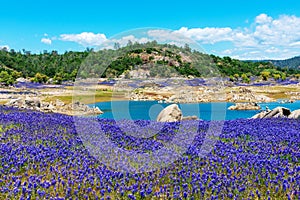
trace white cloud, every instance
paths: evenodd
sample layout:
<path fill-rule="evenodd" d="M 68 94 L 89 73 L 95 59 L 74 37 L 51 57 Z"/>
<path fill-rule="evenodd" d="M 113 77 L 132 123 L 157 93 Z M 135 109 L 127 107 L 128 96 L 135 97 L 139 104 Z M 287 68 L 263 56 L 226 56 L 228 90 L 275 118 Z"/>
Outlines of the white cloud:
<path fill-rule="evenodd" d="M 267 51 L 265 52 L 270 53 L 276 53 L 280 52 L 280 49 L 279 49 L 275 47 L 271 47 L 265 50 Z"/>
<path fill-rule="evenodd" d="M 4 49 L 9 50 L 10 50 L 10 47 L 7 45 L 0 45 L 0 50 Z"/>
<path fill-rule="evenodd" d="M 255 18 L 254 23 L 248 25 L 249 27 L 240 28 L 218 27 L 193 28 L 189 29 L 187 27 L 183 27 L 173 32 L 180 33 L 204 45 L 207 44 L 215 44 L 219 42 L 230 42 L 233 49 L 235 50 L 230 49 L 217 52 L 222 55 L 228 55 L 230 50 L 232 56 L 245 59 L 251 58 L 252 60 L 254 57 L 264 59 L 268 58 L 275 59 L 284 57 L 285 58 L 294 57 L 292 56 L 300 55 L 300 18 L 293 15 L 282 15 L 275 19 L 265 14 L 260 14 Z"/>
<path fill-rule="evenodd" d="M 78 34 L 63 34 L 58 38 L 50 38 L 54 40 L 58 39 L 64 41 L 70 41 L 75 42 L 84 46 L 93 46 L 101 48 L 114 48 L 114 43 L 118 42 L 121 46 L 125 46 L 129 40 L 133 42 L 144 43 L 153 40 L 163 43 L 175 44 L 182 47 L 185 43 L 194 44 L 194 40 L 200 44 L 210 46 L 211 52 L 216 51 L 218 55 L 230 55 L 237 58 L 246 59 L 264 59 L 268 58 L 272 59 L 287 58 L 300 55 L 300 17 L 292 15 L 281 15 L 275 18 L 263 13 L 254 18 L 253 21 L 247 20 L 245 27 L 231 28 L 233 27 L 198 27 L 194 28 L 182 27 L 177 30 L 154 29 L 146 31 L 146 35 L 136 37 L 136 34 L 132 34 L 119 38 L 107 39 L 104 34 L 97 33 L 85 32 Z M 219 46 L 226 41 L 224 48 Z M 196 43 L 195 47 L 199 47 Z"/>
<path fill-rule="evenodd" d="M 262 13 L 263 14 L 258 15 L 255 20 L 256 23 L 261 24 L 268 23 L 272 21 L 272 17 L 270 17 L 266 14 Z"/>
<path fill-rule="evenodd" d="M 227 49 L 223 51 L 222 50 L 222 54 L 228 55 L 232 54 L 232 50 L 231 49 Z"/>
<path fill-rule="evenodd" d="M 107 40 L 106 36 L 105 35 L 100 33 L 96 34 L 91 32 L 83 32 L 79 34 L 62 34 L 59 39 L 63 41 L 69 41 L 78 43 L 83 46 L 98 46 L 100 45 Z"/>
<path fill-rule="evenodd" d="M 130 35 L 124 36 L 120 38 L 107 39 L 105 35 L 104 34 L 88 32 L 82 32 L 84 33 L 76 34 L 61 34 L 58 40 L 75 42 L 85 47 L 90 46 L 96 47 L 102 49 L 106 48 L 107 49 L 113 49 L 115 43 L 119 43 L 120 46 L 126 46 L 130 40 L 133 43 L 137 42 L 138 43 L 145 43 L 149 41 L 150 41 L 150 39 L 146 37 L 141 37 L 139 38 L 133 35 Z"/>
<path fill-rule="evenodd" d="M 42 43 L 50 45 L 52 44 L 52 40 L 48 38 L 42 38 L 41 41 Z"/>
<path fill-rule="evenodd" d="M 289 46 L 293 43 L 300 40 L 300 18 L 293 16 L 282 15 L 277 19 L 273 19 L 270 21 L 265 22 L 264 24 L 260 24 L 255 27 L 255 31 L 253 32 L 253 36 L 257 38 L 260 42 L 262 45 L 266 45 Z"/>
<path fill-rule="evenodd" d="M 178 32 L 179 31 L 174 31 L 162 29 L 155 29 L 153 30 L 149 30 L 147 33 L 148 36 L 153 40 L 155 40 L 159 42 L 164 42 L 171 43 L 169 42 L 176 43 L 183 43 L 183 44 L 187 43 L 191 43 L 192 41 L 192 40 L 183 34 Z"/>
<path fill-rule="evenodd" d="M 150 40 L 155 40 L 159 43 L 167 43 L 169 44 L 178 46 L 183 47 L 186 45 L 184 44 L 189 44 L 190 47 L 197 50 L 201 52 L 203 52 L 203 48 L 191 38 L 190 38 L 185 35 L 181 33 L 177 30 L 173 31 L 164 29 L 158 29 L 156 30 L 150 30 L 147 32 L 148 38 L 149 36 Z"/>
<path fill-rule="evenodd" d="M 289 45 L 292 47 L 300 47 L 300 41 L 296 41 L 298 42 L 294 42 Z"/>
<path fill-rule="evenodd" d="M 228 27 L 222 28 L 208 28 L 210 27 L 202 28 L 194 28 L 188 29 L 187 27 L 183 27 L 178 30 L 173 32 L 181 34 L 183 35 L 194 40 L 199 41 L 203 43 L 209 43 L 213 44 L 217 42 L 224 41 L 230 41 L 232 40 L 231 36 L 232 32 L 232 29 Z"/>
<path fill-rule="evenodd" d="M 187 27 L 183 27 L 178 30 L 173 31 L 169 30 L 149 30 L 147 34 L 151 38 L 156 40 L 160 42 L 168 42 L 184 44 L 187 43 L 192 43 L 196 41 L 203 43 L 208 43 L 213 44 L 217 42 L 224 41 L 231 41 L 230 34 L 233 30 L 230 28 L 194 28 L 188 29 Z"/>
<path fill-rule="evenodd" d="M 150 39 L 145 37 L 138 38 L 133 35 L 127 35 L 129 36 L 125 36 L 119 39 L 115 39 L 107 40 L 111 43 L 118 43 L 121 45 L 119 46 L 124 46 L 128 44 L 129 40 L 130 41 L 133 43 L 137 42 L 138 43 L 145 43 L 149 41 L 150 41 Z"/>
<path fill-rule="evenodd" d="M 104 42 L 97 46 L 98 48 L 103 49 L 112 49 L 114 48 L 114 44 L 117 43 L 122 47 L 126 46 L 130 40 L 134 45 L 135 42 L 140 43 L 145 43 L 151 41 L 149 38 L 143 37 L 137 38 L 136 36 L 132 35 L 128 35 L 120 38 L 118 38 L 108 39 L 104 41 Z"/>
<path fill-rule="evenodd" d="M 247 48 L 252 47 L 257 47 L 259 42 L 258 42 L 256 38 L 253 37 L 253 36 L 248 29 L 242 30 L 237 29 L 239 30 L 234 30 L 231 36 L 231 40 L 234 45 L 234 46 L 239 47 L 243 47 Z"/>

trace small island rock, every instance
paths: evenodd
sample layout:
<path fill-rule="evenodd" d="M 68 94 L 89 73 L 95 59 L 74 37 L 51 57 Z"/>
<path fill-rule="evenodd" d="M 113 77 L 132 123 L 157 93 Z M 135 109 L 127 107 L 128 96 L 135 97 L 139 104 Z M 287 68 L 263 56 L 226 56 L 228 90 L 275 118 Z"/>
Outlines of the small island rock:
<path fill-rule="evenodd" d="M 236 104 L 229 107 L 228 110 L 259 110 L 262 108 L 256 103 L 236 103 Z"/>

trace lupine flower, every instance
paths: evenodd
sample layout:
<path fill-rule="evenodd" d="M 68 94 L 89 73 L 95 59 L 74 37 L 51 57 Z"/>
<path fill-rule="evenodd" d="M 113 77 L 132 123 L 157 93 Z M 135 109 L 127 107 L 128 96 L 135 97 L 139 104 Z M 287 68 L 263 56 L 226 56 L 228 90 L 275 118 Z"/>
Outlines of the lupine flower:
<path fill-rule="evenodd" d="M 0 132 L 1 143 L 0 148 L 0 186 L 0 199 L 2 194 L 10 198 L 13 194 L 17 199 L 26 198 L 31 194 L 40 199 L 57 199 L 72 198 L 85 199 L 98 197 L 103 199 L 158 198 L 221 199 L 225 198 L 236 199 L 273 198 L 274 193 L 279 199 L 298 198 L 300 181 L 299 174 L 300 169 L 298 165 L 299 159 L 300 129 L 298 120 L 282 119 L 237 120 L 225 121 L 222 132 L 216 140 L 216 144 L 211 152 L 203 157 L 198 157 L 211 122 L 205 121 L 197 121 L 196 135 L 192 143 L 182 157 L 165 167 L 155 171 L 138 174 L 121 172 L 99 162 L 85 147 L 74 125 L 74 118 L 58 114 L 45 114 L 31 111 L 21 112 L 15 109 L 0 106 L 0 124 L 7 127 L 11 124 L 17 127 L 6 130 L 4 135 Z M 96 145 L 99 141 L 98 133 L 99 127 L 120 148 L 141 153 L 156 151 L 164 146 L 165 142 L 171 141 L 174 135 L 180 126 L 187 127 L 186 134 L 190 134 L 189 129 L 191 122 L 173 123 L 167 123 L 161 128 L 158 123 L 142 120 L 131 123 L 127 121 L 117 121 L 106 119 L 96 119 L 100 126 L 95 129 L 86 125 L 86 137 L 91 138 Z M 148 132 L 156 132 L 155 137 L 145 138 L 138 138 L 126 133 L 131 133 L 138 130 L 142 135 Z M 212 192 L 211 196 L 207 196 L 208 192 Z M 83 124 L 88 120 L 83 119 Z M 255 188 L 260 188 L 256 192 Z"/>

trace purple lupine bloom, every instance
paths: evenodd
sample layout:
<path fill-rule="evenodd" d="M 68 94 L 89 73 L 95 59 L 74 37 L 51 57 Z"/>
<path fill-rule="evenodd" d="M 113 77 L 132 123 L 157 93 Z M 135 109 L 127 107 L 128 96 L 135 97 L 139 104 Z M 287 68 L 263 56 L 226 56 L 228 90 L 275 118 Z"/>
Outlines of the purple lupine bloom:
<path fill-rule="evenodd" d="M 0 191 L 5 195 L 16 195 L 18 199 L 32 193 L 38 199 L 51 198 L 66 198 L 72 190 L 78 199 L 91 198 L 86 193 L 96 198 L 97 195 L 107 198 L 111 197 L 129 199 L 128 194 L 138 197 L 161 198 L 203 198 L 209 192 L 214 192 L 208 198 L 218 199 L 227 198 L 240 199 L 244 198 L 269 197 L 273 200 L 273 195 L 279 198 L 298 197 L 300 181 L 298 173 L 300 168 L 297 164 L 299 156 L 300 131 L 299 121 L 287 119 L 238 120 L 226 121 L 220 135 L 212 152 L 202 158 L 198 156 L 210 122 L 200 120 L 196 137 L 185 154 L 169 166 L 156 171 L 139 174 L 123 173 L 106 166 L 93 157 L 84 146 L 76 131 L 72 121 L 72 117 L 55 114 L 44 114 L 36 112 L 20 112 L 16 109 L 12 112 L 4 113 L 0 109 L 0 124 L 14 123 L 19 124 L 17 128 L 6 131 L 1 137 L 4 142 L 0 144 L 0 164 L 4 167 L 0 169 Z M 127 135 L 125 131 L 133 131 L 130 126 L 126 128 L 126 123 L 112 120 L 97 119 L 100 127 L 104 130 L 107 135 L 118 147 L 144 153 L 154 151 L 163 147 L 164 142 L 171 140 L 180 124 L 172 123 L 167 123 L 155 137 L 142 139 Z M 90 126 L 85 136 L 92 138 L 95 143 L 100 142 L 96 132 L 90 132 Z M 147 126 L 150 122 L 141 120 L 134 123 L 141 127 Z M 268 188 L 255 191 L 251 189 L 258 185 Z M 25 171 L 22 175 L 18 175 L 20 169 Z M 124 123 L 121 130 L 118 123 Z M 21 140 L 13 137 L 20 135 Z M 18 169 L 14 174 L 12 168 Z M 11 108 L 3 108 L 6 112 Z M 140 132 L 144 132 L 144 129 L 140 127 Z M 248 177 L 256 177 L 249 180 Z M 240 192 L 237 197 L 236 191 Z"/>

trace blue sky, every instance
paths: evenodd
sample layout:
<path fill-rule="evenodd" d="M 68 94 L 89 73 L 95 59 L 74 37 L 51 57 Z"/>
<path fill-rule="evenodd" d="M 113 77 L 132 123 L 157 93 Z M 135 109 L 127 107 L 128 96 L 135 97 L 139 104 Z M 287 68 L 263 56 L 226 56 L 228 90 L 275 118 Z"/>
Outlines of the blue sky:
<path fill-rule="evenodd" d="M 46 50 L 57 50 L 62 53 L 67 50 L 82 50 L 99 45 L 104 41 L 110 40 L 111 37 L 121 32 L 142 27 L 158 27 L 172 30 L 169 34 L 178 33 L 197 41 L 207 53 L 211 53 L 222 56 L 229 56 L 242 59 L 263 59 L 268 58 L 279 59 L 292 57 L 300 54 L 300 1 L 294 0 L 279 1 L 269 0 L 231 0 L 223 1 L 219 0 L 201 1 L 165 1 L 161 0 L 143 1 L 83 1 L 79 2 L 66 0 L 65 1 L 51 0 L 37 1 L 29 0 L 23 2 L 5 1 L 1 2 L 0 33 L 0 48 L 5 46 L 11 49 L 20 50 L 25 49 L 37 53 Z"/>

